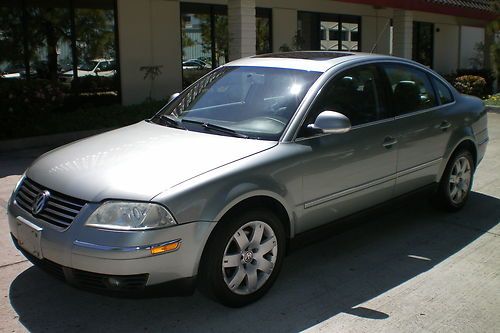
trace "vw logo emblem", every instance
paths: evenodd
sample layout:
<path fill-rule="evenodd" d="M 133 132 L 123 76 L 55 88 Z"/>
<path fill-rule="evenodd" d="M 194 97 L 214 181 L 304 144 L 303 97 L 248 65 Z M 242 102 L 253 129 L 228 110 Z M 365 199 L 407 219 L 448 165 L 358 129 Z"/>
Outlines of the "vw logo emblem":
<path fill-rule="evenodd" d="M 45 207 L 50 197 L 50 192 L 46 190 L 45 190 L 36 196 L 31 208 L 33 215 L 35 215 L 41 212 Z"/>

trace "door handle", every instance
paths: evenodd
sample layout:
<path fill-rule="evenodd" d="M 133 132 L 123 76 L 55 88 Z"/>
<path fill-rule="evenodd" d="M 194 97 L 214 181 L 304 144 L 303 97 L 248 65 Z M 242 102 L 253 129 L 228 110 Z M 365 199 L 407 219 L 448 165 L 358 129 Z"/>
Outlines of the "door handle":
<path fill-rule="evenodd" d="M 388 136 L 388 137 L 385 138 L 383 143 L 382 144 L 383 147 L 387 149 L 393 148 L 391 147 L 396 144 L 399 141 L 396 138 Z"/>
<path fill-rule="evenodd" d="M 451 127 L 451 123 L 445 120 L 446 121 L 442 121 L 438 128 L 442 130 L 445 131 L 449 128 Z"/>

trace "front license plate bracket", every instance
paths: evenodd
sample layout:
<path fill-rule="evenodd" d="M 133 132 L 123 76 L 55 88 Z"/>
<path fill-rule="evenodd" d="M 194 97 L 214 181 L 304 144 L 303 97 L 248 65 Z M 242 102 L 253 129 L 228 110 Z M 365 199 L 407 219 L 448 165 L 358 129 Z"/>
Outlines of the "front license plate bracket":
<path fill-rule="evenodd" d="M 20 246 L 25 250 L 39 259 L 43 258 L 41 247 L 41 240 L 42 228 L 21 217 L 17 217 L 16 221 L 17 227 L 17 240 Z"/>

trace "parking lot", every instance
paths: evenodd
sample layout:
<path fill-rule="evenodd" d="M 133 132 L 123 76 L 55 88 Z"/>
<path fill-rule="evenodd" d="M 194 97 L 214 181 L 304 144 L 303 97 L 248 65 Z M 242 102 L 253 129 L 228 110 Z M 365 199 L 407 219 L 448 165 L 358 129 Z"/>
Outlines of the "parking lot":
<path fill-rule="evenodd" d="M 461 212 L 449 214 L 435 210 L 421 197 L 409 198 L 390 207 L 356 219 L 349 230 L 337 230 L 318 241 L 293 251 L 286 259 L 280 276 L 268 295 L 258 302 L 242 309 L 229 309 L 209 300 L 197 292 L 190 297 L 135 299 L 112 298 L 75 289 L 47 275 L 27 262 L 12 245 L 6 219 L 6 206 L 11 190 L 28 164 L 47 149 L 37 149 L 0 154 L 0 275 L 0 331 L 11 332 L 23 331 L 44 332 L 113 331 L 226 332 L 295 332 L 304 330 L 327 332 L 497 332 L 500 325 L 500 161 L 500 113 L 489 113 L 490 140 L 486 157 L 478 168 L 472 194 L 468 204 Z"/>

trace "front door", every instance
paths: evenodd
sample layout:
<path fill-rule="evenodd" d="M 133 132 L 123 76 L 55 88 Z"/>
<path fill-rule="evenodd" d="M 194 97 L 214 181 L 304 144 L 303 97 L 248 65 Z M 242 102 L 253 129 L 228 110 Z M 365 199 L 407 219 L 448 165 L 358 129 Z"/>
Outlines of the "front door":
<path fill-rule="evenodd" d="M 383 86 L 380 82 L 380 77 L 377 67 L 373 65 L 364 65 L 347 70 L 336 76 L 326 85 L 310 111 L 296 144 L 302 145 L 307 151 L 303 164 L 303 209 L 299 209 L 297 232 L 301 232 L 342 217 L 392 198 L 395 181 L 397 148 L 395 136 L 397 132 L 392 115 L 387 109 L 384 97 L 379 88 Z M 326 110 L 335 111 L 346 115 L 350 120 L 353 127 L 349 132 L 342 134 L 314 135 L 308 132 L 304 127 L 313 122 L 319 113 Z"/>

